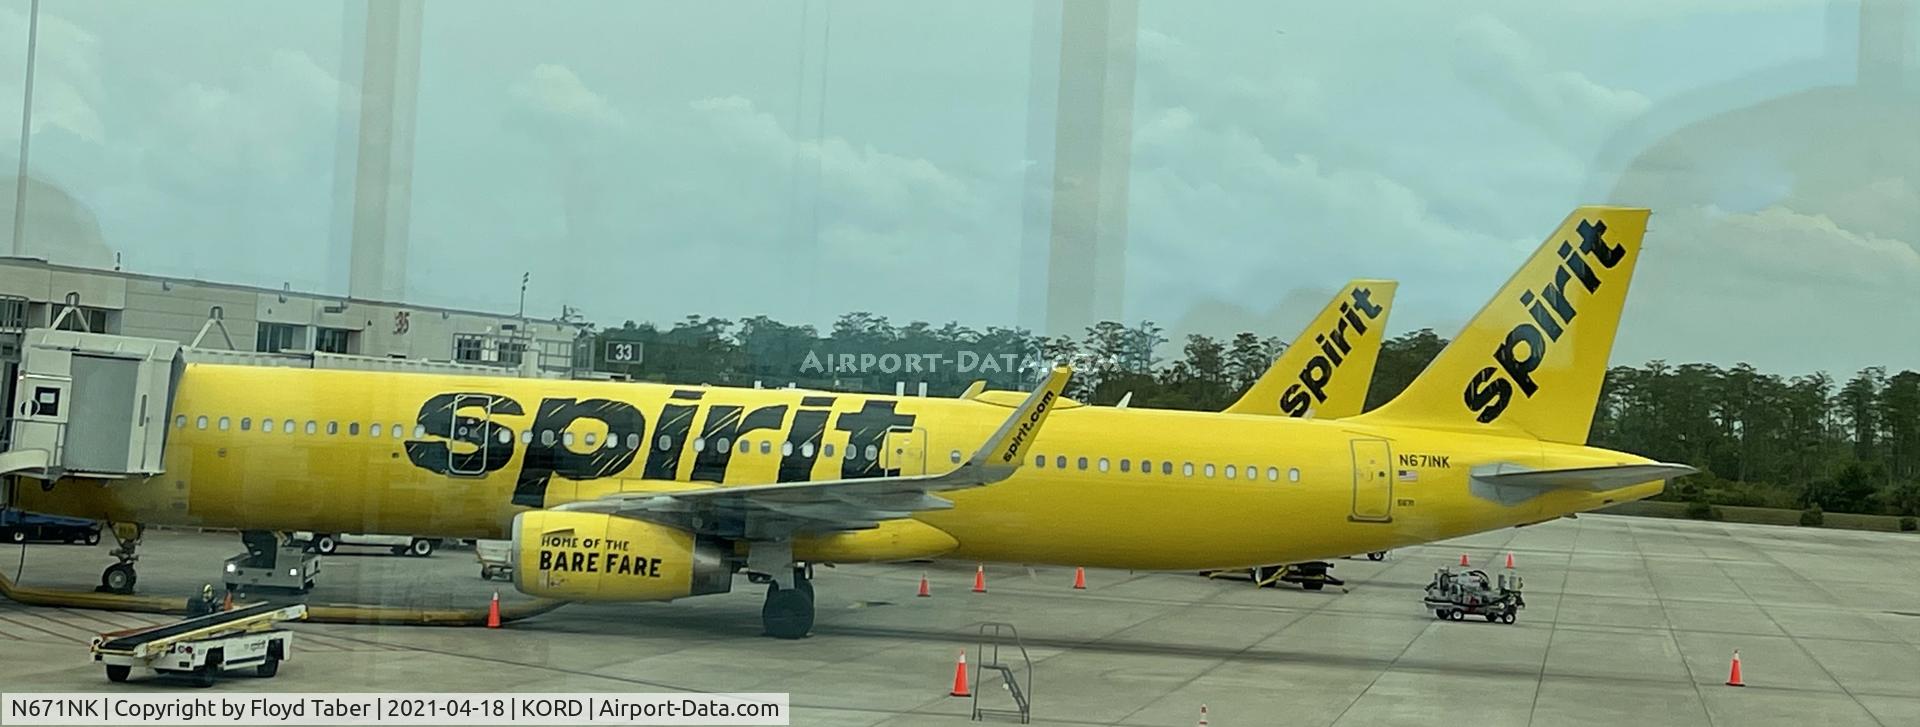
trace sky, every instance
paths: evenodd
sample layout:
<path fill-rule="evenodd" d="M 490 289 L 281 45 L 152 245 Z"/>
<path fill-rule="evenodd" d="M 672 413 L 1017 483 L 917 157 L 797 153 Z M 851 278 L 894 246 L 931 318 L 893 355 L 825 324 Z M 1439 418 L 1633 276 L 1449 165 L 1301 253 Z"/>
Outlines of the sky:
<path fill-rule="evenodd" d="M 1649 205 L 1655 212 L 1613 360 L 1744 363 L 1781 373 L 1920 367 L 1920 117 L 1920 15 L 1907 0 L 1888 0 L 1874 27 L 1906 29 L 1887 45 L 1861 43 L 1859 2 L 1755 0 L 1322 4 L 1142 0 L 1138 12 L 1123 316 L 1184 332 L 1291 336 L 1348 277 L 1392 277 L 1402 282 L 1390 330 L 1456 331 L 1572 207 L 1592 202 Z M 426 1 L 424 14 L 405 296 L 418 303 L 513 311 L 521 272 L 532 273 L 528 311 L 551 316 L 570 305 L 598 322 L 762 315 L 824 327 L 848 310 L 982 327 L 1016 322 L 1034 64 L 1032 4 L 823 0 L 778 3 Z M 358 103 L 357 30 L 366 4 L 226 0 L 156 3 L 43 0 L 33 109 L 28 227 L 38 254 L 145 272 L 332 293 L 346 292 L 344 185 Z M 0 0 L 0 164 L 17 165 L 28 1 Z"/>

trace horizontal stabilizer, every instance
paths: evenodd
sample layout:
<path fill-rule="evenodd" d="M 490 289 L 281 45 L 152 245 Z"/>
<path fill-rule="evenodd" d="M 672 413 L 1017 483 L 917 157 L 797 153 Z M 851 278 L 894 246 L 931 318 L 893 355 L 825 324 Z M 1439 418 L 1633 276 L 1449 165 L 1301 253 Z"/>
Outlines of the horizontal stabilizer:
<path fill-rule="evenodd" d="M 1512 465 L 1494 465 L 1486 471 L 1474 471 L 1473 478 L 1487 484 L 1545 489 L 1560 488 L 1596 491 L 1603 491 L 1637 484 L 1671 479 L 1696 473 L 1697 469 L 1687 465 L 1667 463 L 1650 463 L 1541 470 L 1533 469 L 1520 469 Z"/>

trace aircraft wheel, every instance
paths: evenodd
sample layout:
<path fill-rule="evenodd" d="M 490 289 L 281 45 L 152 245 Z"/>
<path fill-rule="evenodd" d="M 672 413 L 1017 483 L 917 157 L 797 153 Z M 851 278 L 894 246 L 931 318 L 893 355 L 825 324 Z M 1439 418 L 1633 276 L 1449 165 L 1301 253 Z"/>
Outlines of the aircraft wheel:
<path fill-rule="evenodd" d="M 192 685 L 199 688 L 207 688 L 215 685 L 218 667 L 211 663 L 197 669 L 189 675 Z"/>
<path fill-rule="evenodd" d="M 810 588 L 780 589 L 777 584 L 769 584 L 766 600 L 763 606 L 762 617 L 766 635 L 783 639 L 803 639 L 811 631 L 815 618 L 814 602 Z"/>
<path fill-rule="evenodd" d="M 132 565 L 127 563 L 118 563 L 105 569 L 102 574 L 101 585 L 107 592 L 122 594 L 131 594 L 137 581 L 137 573 Z"/>

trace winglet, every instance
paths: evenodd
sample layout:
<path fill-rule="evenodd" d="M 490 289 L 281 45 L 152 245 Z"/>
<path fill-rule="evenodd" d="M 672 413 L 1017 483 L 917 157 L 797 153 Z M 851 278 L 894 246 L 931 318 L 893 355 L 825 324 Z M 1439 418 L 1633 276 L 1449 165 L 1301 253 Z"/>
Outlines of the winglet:
<path fill-rule="evenodd" d="M 964 400 L 969 400 L 973 399 L 986 390 L 987 384 L 987 380 L 974 380 L 957 398 Z"/>
<path fill-rule="evenodd" d="M 1071 376 L 1071 369 L 1064 367 L 1054 367 L 1044 382 L 1022 402 L 965 465 L 971 467 L 982 467 L 1001 477 L 1007 476 L 1020 465 L 1057 400 L 1061 398 Z"/>

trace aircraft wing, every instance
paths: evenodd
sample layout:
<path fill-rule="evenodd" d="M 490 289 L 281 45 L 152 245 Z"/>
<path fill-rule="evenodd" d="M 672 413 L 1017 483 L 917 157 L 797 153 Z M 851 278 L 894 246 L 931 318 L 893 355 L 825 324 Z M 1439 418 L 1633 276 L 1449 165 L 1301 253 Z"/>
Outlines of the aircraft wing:
<path fill-rule="evenodd" d="M 951 471 L 937 474 L 715 487 L 706 489 L 624 493 L 558 506 L 557 510 L 607 513 L 665 524 L 704 534 L 756 538 L 871 528 L 883 521 L 906 517 L 915 512 L 950 508 L 951 503 L 933 493 L 997 483 L 1010 477 L 1019 469 L 1055 402 L 1060 399 L 1072 372 L 1058 367 L 1011 414 L 970 458 Z"/>
<path fill-rule="evenodd" d="M 1488 471 L 1472 473 L 1475 479 L 1491 484 L 1545 489 L 1562 488 L 1601 491 L 1659 480 L 1668 480 L 1698 472 L 1696 468 L 1682 464 L 1664 463 L 1650 463 L 1540 470 L 1511 468 L 1511 465 L 1497 465 Z"/>

